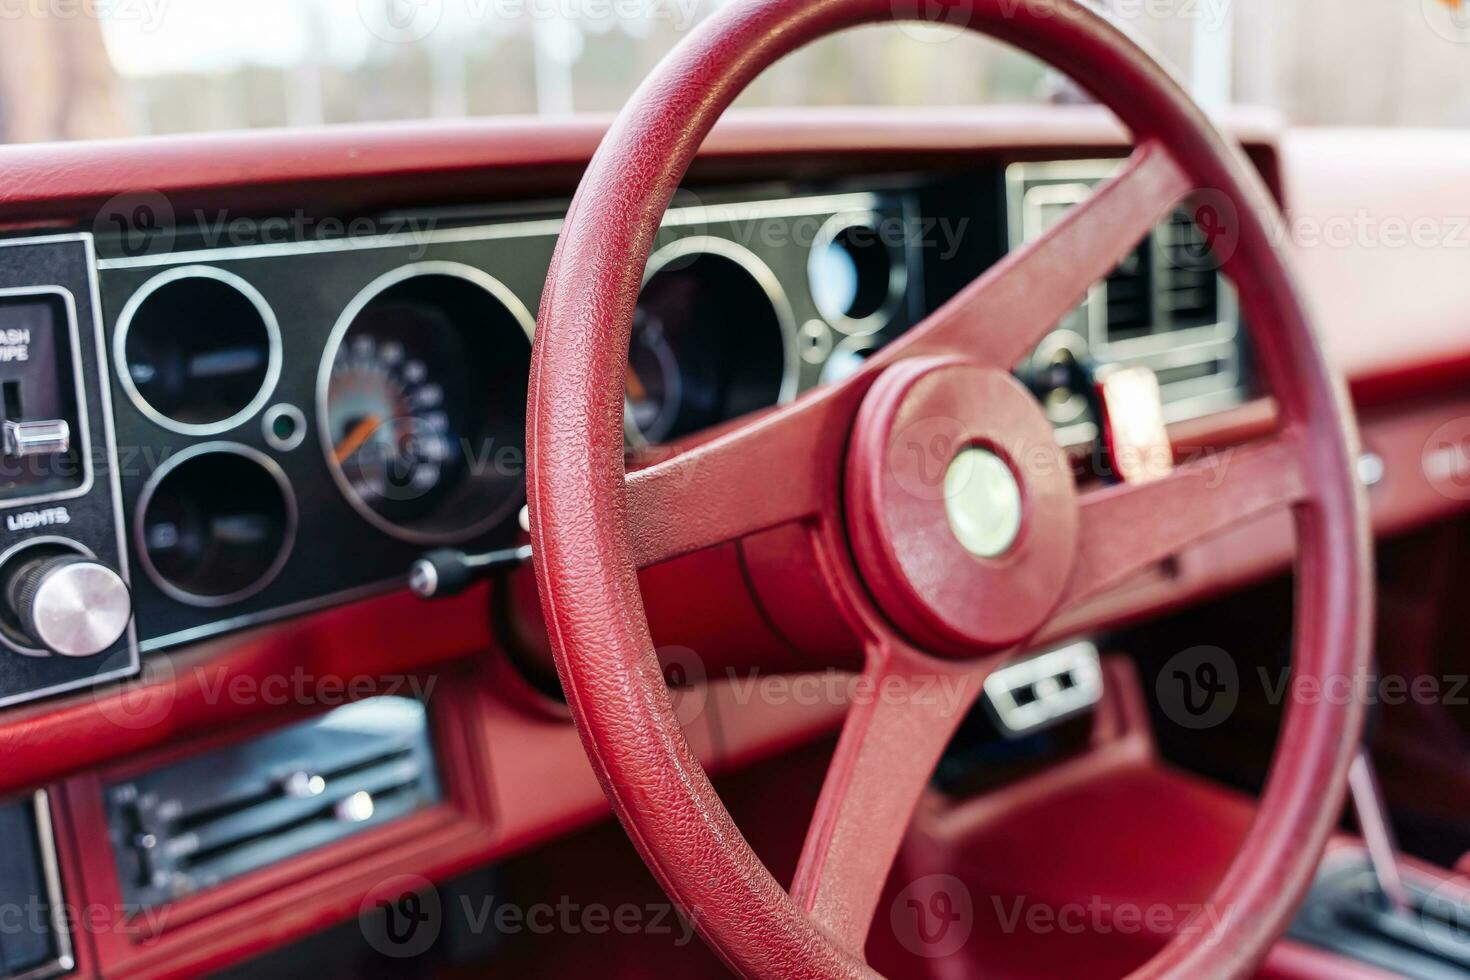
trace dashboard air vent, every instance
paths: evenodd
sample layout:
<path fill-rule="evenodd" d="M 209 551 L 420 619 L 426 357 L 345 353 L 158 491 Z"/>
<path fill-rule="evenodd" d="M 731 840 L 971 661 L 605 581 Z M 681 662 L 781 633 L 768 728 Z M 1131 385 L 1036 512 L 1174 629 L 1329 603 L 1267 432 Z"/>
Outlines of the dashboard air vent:
<path fill-rule="evenodd" d="M 107 798 L 112 836 L 127 902 L 145 908 L 199 891 L 402 817 L 441 798 L 422 703 L 404 698 L 376 698 L 342 708 L 317 720 L 185 761 L 108 787 Z"/>
<path fill-rule="evenodd" d="M 1167 422 L 1199 417 L 1240 403 L 1250 392 L 1246 346 L 1241 331 L 1237 297 L 1210 250 L 1211 238 L 1195 221 L 1193 208 L 1180 206 L 1159 223 L 1104 281 L 1091 288 L 1081 306 L 1066 316 L 1019 369 L 1046 404 L 1063 440 L 1073 446 L 1098 438 L 1097 421 L 1082 401 L 1077 383 L 1055 371 L 1058 349 L 1097 363 L 1145 367 L 1158 377 Z M 1119 172 L 1119 160 L 1061 160 L 1011 163 L 1004 174 L 1010 248 L 1039 239 L 1071 209 L 1089 198 L 1099 184 Z"/>
<path fill-rule="evenodd" d="M 1177 210 L 1161 230 L 1161 242 L 1166 272 L 1160 301 L 1171 330 L 1213 325 L 1219 321 L 1219 276 L 1205 236 L 1187 211 Z"/>
<path fill-rule="evenodd" d="M 1149 240 L 1142 245 L 1126 258 L 1108 278 L 1106 284 L 1106 327 L 1109 340 L 1116 341 L 1145 335 L 1151 332 L 1154 320 L 1152 255 Z"/>

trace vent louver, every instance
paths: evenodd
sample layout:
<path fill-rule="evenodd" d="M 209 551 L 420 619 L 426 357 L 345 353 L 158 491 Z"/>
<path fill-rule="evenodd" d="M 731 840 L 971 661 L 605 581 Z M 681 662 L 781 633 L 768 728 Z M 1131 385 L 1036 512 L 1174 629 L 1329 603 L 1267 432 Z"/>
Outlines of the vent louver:
<path fill-rule="evenodd" d="M 1179 209 L 1160 230 L 1165 270 L 1160 298 L 1163 313 L 1171 329 L 1185 329 L 1216 324 L 1219 319 L 1219 275 L 1205 235 L 1187 212 Z"/>
<path fill-rule="evenodd" d="M 1128 256 L 1108 278 L 1106 284 L 1106 300 L 1107 334 L 1110 340 L 1121 340 L 1148 334 L 1152 331 L 1154 322 L 1153 294 L 1153 264 L 1150 243 L 1146 242 Z"/>

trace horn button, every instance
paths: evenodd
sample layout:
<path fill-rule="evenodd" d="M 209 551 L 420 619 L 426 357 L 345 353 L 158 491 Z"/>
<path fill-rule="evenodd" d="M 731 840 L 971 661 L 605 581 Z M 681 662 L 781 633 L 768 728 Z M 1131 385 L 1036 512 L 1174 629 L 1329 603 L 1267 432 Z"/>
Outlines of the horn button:
<path fill-rule="evenodd" d="M 1034 397 L 1006 371 L 951 360 L 915 359 L 897 364 L 875 382 L 859 412 L 847 464 L 846 492 L 849 534 L 860 572 L 881 609 L 904 632 L 932 651 L 962 658 L 1012 646 L 1036 632 L 1058 606 L 1074 565 L 1080 516 L 1072 469 Z"/>

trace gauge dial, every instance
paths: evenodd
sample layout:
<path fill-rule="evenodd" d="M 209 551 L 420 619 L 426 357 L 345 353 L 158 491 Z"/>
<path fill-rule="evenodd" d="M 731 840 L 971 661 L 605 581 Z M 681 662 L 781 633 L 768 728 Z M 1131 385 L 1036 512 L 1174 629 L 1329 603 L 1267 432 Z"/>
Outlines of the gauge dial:
<path fill-rule="evenodd" d="M 628 444 L 633 448 L 677 439 L 793 397 L 797 386 L 795 317 L 774 273 L 755 255 L 733 241 L 693 235 L 670 244 L 652 257 L 634 315 L 628 356 L 625 411 Z"/>
<path fill-rule="evenodd" d="M 665 333 L 662 319 L 656 315 L 647 313 L 640 307 L 635 311 L 626 380 L 627 418 L 631 437 L 635 437 L 646 443 L 656 443 L 667 438 L 673 430 L 679 414 L 683 393 L 679 362 Z"/>
<path fill-rule="evenodd" d="M 319 376 L 318 407 L 323 448 L 329 470 L 350 504 L 368 521 L 389 534 L 417 544 L 461 543 L 507 523 L 523 498 L 525 407 L 529 367 L 530 314 L 509 290 L 477 269 L 449 263 L 425 263 L 389 274 L 365 290 L 338 322 Z"/>
<path fill-rule="evenodd" d="M 384 513 L 431 494 L 446 477 L 446 467 L 454 466 L 454 435 L 444 405 L 444 389 L 431 377 L 425 361 L 407 356 L 401 343 L 360 334 L 334 363 L 328 386 L 328 428 L 333 447 L 333 458 L 360 499 Z"/>

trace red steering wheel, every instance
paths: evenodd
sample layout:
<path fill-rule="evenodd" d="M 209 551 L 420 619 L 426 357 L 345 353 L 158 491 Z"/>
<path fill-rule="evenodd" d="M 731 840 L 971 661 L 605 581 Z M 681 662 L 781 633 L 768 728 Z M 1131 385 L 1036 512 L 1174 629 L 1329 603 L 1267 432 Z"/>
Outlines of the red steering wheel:
<path fill-rule="evenodd" d="M 642 274 L 663 213 L 710 126 L 759 72 L 794 49 L 846 27 L 903 18 L 903 0 L 748 0 L 726 8 L 685 39 L 636 92 L 601 145 L 576 194 L 547 282 L 537 331 L 529 412 L 529 498 L 537 580 L 561 679 L 588 754 L 616 813 L 653 873 L 732 969 L 753 977 L 872 975 L 862 956 L 869 925 L 911 813 L 943 748 L 989 672 L 1049 619 L 1200 538 L 1277 507 L 1294 511 L 1299 551 L 1294 684 L 1360 679 L 1365 669 L 1372 602 L 1365 503 L 1353 473 L 1357 441 L 1343 389 L 1328 368 L 1268 225 L 1276 210 L 1257 175 L 1161 68 L 1119 29 L 1075 0 L 957 0 L 942 16 L 1018 46 L 1065 71 L 1114 110 L 1134 134 L 1137 149 L 1119 174 L 1039 240 L 1013 253 L 843 383 L 823 388 L 648 468 L 624 474 L 624 367 Z M 963 710 L 941 712 L 931 698 L 872 698 L 849 711 L 790 892 L 775 882 L 734 824 L 681 733 L 651 639 L 639 591 L 638 568 L 792 522 L 808 527 L 833 598 L 865 642 L 865 674 L 875 686 L 941 676 L 964 685 Z M 1228 261 L 1282 425 L 1269 437 L 1235 451 L 1222 471 L 1187 463 L 1159 481 L 1079 492 L 1044 416 L 1008 372 L 1182 199 L 1205 188 L 1232 224 Z M 1233 910 L 1218 928 L 1184 929 L 1138 976 L 1223 977 L 1246 974 L 1286 928 L 1340 809 L 1362 711 L 1351 699 L 1301 698 L 1290 703 L 1256 821 L 1212 903 Z M 941 423 L 957 447 L 990 449 L 981 463 L 1021 504 L 1010 532 L 951 530 L 976 510 L 915 488 L 906 442 Z"/>

